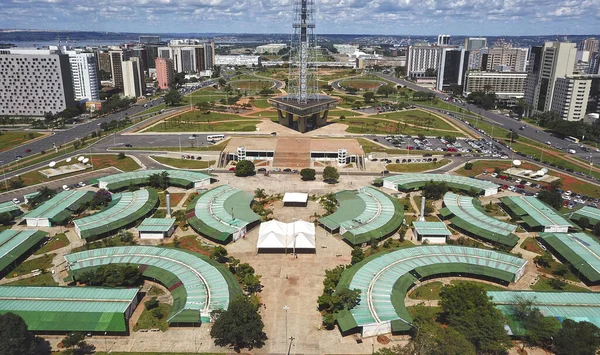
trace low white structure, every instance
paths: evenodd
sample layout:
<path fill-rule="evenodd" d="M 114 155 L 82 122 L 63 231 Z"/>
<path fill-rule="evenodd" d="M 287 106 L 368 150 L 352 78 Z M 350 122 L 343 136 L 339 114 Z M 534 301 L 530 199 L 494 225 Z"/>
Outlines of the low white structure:
<path fill-rule="evenodd" d="M 295 207 L 306 207 L 308 202 L 308 194 L 306 193 L 285 193 L 284 196 L 283 201 L 284 207 L 292 206 Z"/>
<path fill-rule="evenodd" d="M 139 235 L 140 239 L 162 239 L 170 237 L 173 233 L 175 229 L 176 218 L 146 218 L 137 228 Z"/>
<path fill-rule="evenodd" d="M 259 252 L 279 252 L 283 251 L 287 253 L 289 251 L 293 253 L 304 252 L 314 253 L 316 250 L 315 227 L 313 223 L 308 222 L 301 220 L 291 223 L 287 223 L 271 220 L 260 225 L 257 247 Z"/>

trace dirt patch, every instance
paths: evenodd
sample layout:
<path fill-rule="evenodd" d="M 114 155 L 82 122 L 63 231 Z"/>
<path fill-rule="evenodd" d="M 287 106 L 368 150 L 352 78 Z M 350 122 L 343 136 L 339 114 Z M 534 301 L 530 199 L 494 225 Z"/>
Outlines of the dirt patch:
<path fill-rule="evenodd" d="M 386 345 L 390 343 L 390 339 L 386 336 L 382 335 L 378 335 L 380 336 L 377 336 L 377 342 L 380 344 Z"/>
<path fill-rule="evenodd" d="M 298 279 L 297 277 L 288 277 L 288 281 L 289 285 L 293 285 L 291 286 L 297 285 Z"/>

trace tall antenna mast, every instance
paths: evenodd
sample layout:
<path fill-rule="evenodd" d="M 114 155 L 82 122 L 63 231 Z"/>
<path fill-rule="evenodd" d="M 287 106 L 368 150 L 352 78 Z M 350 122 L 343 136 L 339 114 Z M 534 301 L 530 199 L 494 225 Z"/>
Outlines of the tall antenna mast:
<path fill-rule="evenodd" d="M 291 55 L 294 59 L 290 64 L 290 83 L 289 87 L 292 95 L 298 102 L 303 104 L 316 97 L 318 93 L 316 76 L 317 72 L 316 61 L 316 37 L 314 33 L 315 25 L 315 7 L 314 0 L 295 0 L 294 9 L 294 17 L 293 24 L 294 32 L 291 45 Z"/>

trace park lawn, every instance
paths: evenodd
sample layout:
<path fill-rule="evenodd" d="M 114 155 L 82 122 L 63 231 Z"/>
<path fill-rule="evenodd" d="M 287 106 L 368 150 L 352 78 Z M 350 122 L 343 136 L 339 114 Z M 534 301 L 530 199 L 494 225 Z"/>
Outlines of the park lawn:
<path fill-rule="evenodd" d="M 348 116 L 355 115 L 358 113 L 348 110 L 341 110 L 337 109 L 339 110 L 332 110 L 328 112 L 328 117 L 334 116 L 332 117 Z"/>
<path fill-rule="evenodd" d="M 461 168 L 455 171 L 456 174 L 467 177 L 480 175 L 483 171 L 487 171 L 489 173 L 493 173 L 496 167 L 503 171 L 511 167 L 511 161 L 505 160 L 478 160 L 472 162 L 473 166 L 471 170 L 465 170 L 464 166 Z M 522 168 L 532 170 L 537 170 L 541 169 L 541 167 L 531 163 L 527 162 L 523 162 L 521 166 Z"/>
<path fill-rule="evenodd" d="M 426 136 L 440 136 L 461 137 L 465 135 L 456 131 L 451 132 L 425 128 L 423 127 L 403 126 L 401 122 L 393 122 L 372 118 L 348 117 L 343 121 L 336 120 L 335 122 L 348 125 L 346 132 L 350 133 L 365 134 L 396 134 L 417 135 L 422 134 Z"/>
<path fill-rule="evenodd" d="M 275 111 L 260 111 L 262 112 L 257 112 L 253 113 L 250 115 L 251 117 L 262 118 L 278 119 L 278 113 Z"/>
<path fill-rule="evenodd" d="M 43 135 L 41 133 L 31 132 L 9 131 L 4 131 L 6 132 L 1 132 L 0 137 L 0 152 L 3 151 L 8 150 L 25 143 L 30 140 L 32 140 Z"/>
<path fill-rule="evenodd" d="M 270 107 L 272 106 L 268 103 L 267 99 L 253 99 L 251 102 L 253 106 L 257 107 L 258 108 L 265 109 Z"/>
<path fill-rule="evenodd" d="M 67 246 L 71 243 L 70 242 L 65 233 L 59 233 L 52 237 L 50 241 L 35 252 L 34 255 L 38 255 L 47 253 Z"/>
<path fill-rule="evenodd" d="M 427 318 L 434 320 L 437 320 L 440 313 L 442 312 L 442 308 L 438 306 L 428 307 L 426 305 L 427 314 Z M 410 316 L 414 319 L 417 314 L 417 312 L 418 306 L 408 306 L 406 308 Z"/>
<path fill-rule="evenodd" d="M 440 118 L 428 112 L 423 111 L 416 109 L 418 110 L 396 111 L 397 112 L 383 113 L 369 116 L 370 118 L 387 119 L 396 121 L 409 123 L 417 126 L 433 128 L 444 130 L 456 131 L 456 129 Z M 427 120 L 431 120 L 431 124 L 426 124 Z"/>
<path fill-rule="evenodd" d="M 167 121 L 172 123 L 179 122 L 212 122 L 221 121 L 242 120 L 246 120 L 249 118 L 233 114 L 223 113 L 212 111 L 204 111 L 197 110 L 190 112 L 186 112 L 177 116 L 168 119 Z M 205 112 L 210 112 L 208 114 Z"/>
<path fill-rule="evenodd" d="M 114 167 L 125 172 L 131 172 L 140 169 L 141 167 L 137 162 L 130 157 L 126 157 L 123 159 L 118 159 L 118 155 L 105 154 L 103 155 L 93 155 L 92 158 L 95 170 L 110 167 Z"/>
<path fill-rule="evenodd" d="M 245 90 L 254 90 L 259 91 L 265 88 L 271 88 L 274 84 L 274 82 L 268 80 L 257 78 L 252 79 L 236 80 L 229 82 L 232 88 L 236 89 Z"/>
<path fill-rule="evenodd" d="M 538 271 L 551 275 L 557 276 L 559 275 L 554 275 L 554 271 L 557 270 L 560 265 L 564 265 L 559 262 L 555 261 L 551 261 L 553 262 L 550 262 L 550 267 L 546 268 L 541 267 L 537 269 L 539 270 Z M 572 272 L 570 268 L 569 268 L 565 275 L 561 276 L 563 277 L 567 280 L 578 282 L 579 278 Z"/>
<path fill-rule="evenodd" d="M 210 123 L 182 124 L 172 124 L 166 125 L 160 124 L 156 125 L 145 131 L 146 132 L 192 132 L 196 133 L 201 132 L 223 132 L 236 131 L 249 132 L 256 131 L 256 125 L 262 122 L 261 121 L 253 120 L 246 118 L 247 121 L 212 122 Z"/>
<path fill-rule="evenodd" d="M 543 250 L 535 240 L 531 237 L 528 237 L 521 243 L 520 247 L 525 250 L 533 252 L 541 255 L 544 251 Z"/>
<path fill-rule="evenodd" d="M 177 168 L 182 169 L 205 169 L 215 164 L 215 161 L 207 161 L 188 159 L 183 159 L 167 157 L 159 156 L 150 156 L 152 158 L 160 163 Z"/>
<path fill-rule="evenodd" d="M 452 162 L 448 159 L 443 159 L 436 162 L 424 163 L 416 163 L 394 164 L 388 164 L 385 169 L 391 172 L 401 172 L 408 173 L 421 172 L 435 169 L 440 168 Z"/>
<path fill-rule="evenodd" d="M 535 291 L 560 291 L 583 292 L 591 292 L 589 289 L 569 284 L 567 284 L 565 288 L 561 290 L 557 290 L 551 287 L 549 283 L 549 278 L 540 275 L 538 282 L 531 286 L 531 289 Z"/>
<path fill-rule="evenodd" d="M 373 152 L 382 152 L 390 154 L 405 154 L 411 151 L 403 149 L 390 148 L 386 148 L 370 140 L 363 138 L 358 138 L 357 141 L 361 146 L 366 155 Z"/>
<path fill-rule="evenodd" d="M 220 151 L 224 150 L 228 143 L 228 140 L 225 140 L 217 144 L 195 147 L 192 148 L 188 147 L 182 148 L 184 152 L 195 151 Z M 180 151 L 179 147 L 119 147 L 118 150 L 137 150 L 160 151 L 169 151 L 178 152 Z M 108 149 L 112 151 L 112 148 Z"/>
<path fill-rule="evenodd" d="M 30 273 L 33 269 L 34 270 L 50 269 L 53 265 L 52 260 L 57 254 L 48 254 L 37 258 L 30 260 L 24 262 L 20 264 L 8 274 L 7 274 L 6 278 L 11 278 Z"/>
<path fill-rule="evenodd" d="M 506 288 L 499 285 L 491 284 L 483 282 L 467 280 L 451 280 L 450 283 L 451 285 L 464 284 L 475 284 L 481 287 L 486 291 L 501 291 L 506 290 Z"/>
<path fill-rule="evenodd" d="M 408 297 L 412 299 L 425 300 L 435 300 L 439 299 L 439 295 L 442 288 L 444 284 L 438 280 L 433 282 L 418 286 L 409 292 Z"/>
<path fill-rule="evenodd" d="M 118 352 L 112 351 L 108 353 L 101 351 L 97 351 L 93 353 L 96 355 L 165 355 L 165 352 Z M 167 355 L 223 355 L 223 353 L 218 353 L 190 352 L 168 352 Z M 62 352 L 57 354 L 58 355 L 64 354 Z"/>
<path fill-rule="evenodd" d="M 182 200 L 185 195 L 185 193 L 170 193 L 171 205 L 173 207 L 177 206 L 181 200 Z M 165 193 L 161 191 L 158 195 L 160 203 L 159 207 L 166 207 L 166 202 Z"/>
<path fill-rule="evenodd" d="M 159 309 L 162 316 L 161 320 L 154 316 L 153 311 L 155 310 L 148 310 L 144 309 L 137 322 L 132 331 L 138 331 L 141 329 L 159 329 L 164 332 L 168 330 L 169 327 L 167 322 L 168 316 L 172 307 L 171 305 L 164 303 L 160 303 L 157 309 Z"/>
<path fill-rule="evenodd" d="M 354 88 L 358 90 L 373 90 L 379 87 L 382 83 L 382 81 L 373 79 L 352 78 L 350 79 L 346 79 L 340 82 L 340 86 L 345 87 L 350 87 Z"/>
<path fill-rule="evenodd" d="M 157 287 L 152 287 L 148 292 L 147 294 L 150 296 L 160 296 L 165 294 L 165 293 L 161 288 Z"/>
<path fill-rule="evenodd" d="M 173 247 L 186 250 L 208 256 L 210 255 L 213 248 L 209 245 L 201 242 L 196 235 L 183 236 L 183 237 L 171 240 L 171 243 L 165 244 L 165 247 Z"/>
<path fill-rule="evenodd" d="M 505 129 L 497 127 L 483 119 L 477 119 L 469 117 L 463 116 L 464 119 L 473 127 L 481 129 L 487 134 L 491 137 L 496 138 L 501 140 L 505 140 L 507 135 L 509 131 Z"/>
<path fill-rule="evenodd" d="M 56 282 L 54 280 L 51 273 L 48 272 L 40 275 L 12 282 L 11 282 L 4 285 L 17 286 L 58 286 L 60 285 Z"/>

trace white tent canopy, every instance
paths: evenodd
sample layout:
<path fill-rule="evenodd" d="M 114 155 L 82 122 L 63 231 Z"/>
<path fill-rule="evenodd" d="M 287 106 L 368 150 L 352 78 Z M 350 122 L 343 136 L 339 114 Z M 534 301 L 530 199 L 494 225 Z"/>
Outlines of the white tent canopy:
<path fill-rule="evenodd" d="M 309 250 L 316 250 L 315 231 L 315 227 L 313 223 L 308 222 L 301 220 L 291 223 L 287 223 L 271 220 L 260 225 L 257 247 L 259 250 L 266 250 L 289 249 L 292 251 L 299 249 L 304 251 Z"/>

